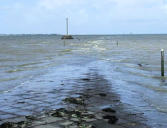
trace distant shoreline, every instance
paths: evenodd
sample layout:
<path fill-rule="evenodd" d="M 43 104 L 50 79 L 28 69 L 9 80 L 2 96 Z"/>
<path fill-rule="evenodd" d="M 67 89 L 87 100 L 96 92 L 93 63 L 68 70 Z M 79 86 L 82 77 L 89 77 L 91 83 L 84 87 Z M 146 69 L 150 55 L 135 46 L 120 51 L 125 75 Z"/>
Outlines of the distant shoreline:
<path fill-rule="evenodd" d="M 158 34 L 70 34 L 73 36 L 135 36 L 138 35 L 136 36 L 149 35 L 167 35 L 167 32 L 166 34 L 162 34 L 156 33 Z M 45 35 L 52 36 L 61 36 L 64 34 L 0 34 L 0 36 L 47 36 Z"/>

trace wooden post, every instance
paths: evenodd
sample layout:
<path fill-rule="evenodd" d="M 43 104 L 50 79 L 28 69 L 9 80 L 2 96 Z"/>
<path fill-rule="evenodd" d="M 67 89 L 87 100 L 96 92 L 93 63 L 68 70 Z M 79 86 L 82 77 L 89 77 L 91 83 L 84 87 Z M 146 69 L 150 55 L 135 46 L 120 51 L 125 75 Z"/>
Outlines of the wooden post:
<path fill-rule="evenodd" d="M 161 49 L 161 76 L 164 76 L 164 49 Z"/>

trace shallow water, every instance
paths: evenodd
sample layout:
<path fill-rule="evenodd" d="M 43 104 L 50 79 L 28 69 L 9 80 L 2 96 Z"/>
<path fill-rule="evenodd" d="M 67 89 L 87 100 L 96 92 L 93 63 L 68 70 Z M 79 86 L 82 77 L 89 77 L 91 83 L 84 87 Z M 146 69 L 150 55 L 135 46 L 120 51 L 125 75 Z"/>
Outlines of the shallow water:
<path fill-rule="evenodd" d="M 98 70 L 100 74 L 105 76 L 108 81 L 112 82 L 114 91 L 120 95 L 121 100 L 129 110 L 143 112 L 143 114 L 148 120 L 148 124 L 156 128 L 160 127 L 165 128 L 167 127 L 167 85 L 166 78 L 160 78 L 160 51 L 162 47 L 167 52 L 167 35 L 124 35 L 102 36 L 75 36 L 75 40 L 63 41 L 60 36 L 50 35 L 24 35 L 16 36 L 12 36 L 0 36 L 0 94 L 2 95 L 19 87 L 25 88 L 42 89 L 46 89 L 51 83 L 46 81 L 53 80 L 58 83 L 60 83 L 67 78 L 74 79 L 72 78 L 80 77 L 90 69 L 94 69 Z M 165 61 L 165 65 L 167 65 L 167 61 Z M 166 55 L 164 60 L 167 60 Z"/>

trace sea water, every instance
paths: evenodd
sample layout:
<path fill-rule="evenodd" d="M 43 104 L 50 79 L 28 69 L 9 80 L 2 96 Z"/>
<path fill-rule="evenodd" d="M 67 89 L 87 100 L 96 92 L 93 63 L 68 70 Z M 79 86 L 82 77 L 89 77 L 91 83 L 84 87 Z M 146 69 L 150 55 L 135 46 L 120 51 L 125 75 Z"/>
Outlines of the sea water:
<path fill-rule="evenodd" d="M 121 102 L 125 104 L 126 109 L 132 111 L 137 111 L 144 114 L 142 115 L 146 117 L 148 125 L 157 128 L 167 128 L 167 77 L 162 78 L 160 70 L 160 52 L 162 48 L 167 54 L 167 35 L 95 35 L 90 36 L 86 35 L 80 36 L 74 36 L 75 40 L 61 40 L 61 36 L 55 35 L 1 35 L 0 38 L 0 97 L 19 87 L 26 88 L 28 83 L 29 85 L 34 86 L 33 82 L 37 80 L 49 79 L 50 80 L 54 79 L 58 83 L 64 79 L 80 77 L 84 73 L 89 72 L 89 69 L 95 69 L 109 81 L 112 85 L 112 89 L 120 96 Z M 165 56 L 165 71 L 167 71 L 167 56 Z M 58 77 L 52 77 L 54 73 Z M 49 86 L 49 81 L 47 85 Z"/>

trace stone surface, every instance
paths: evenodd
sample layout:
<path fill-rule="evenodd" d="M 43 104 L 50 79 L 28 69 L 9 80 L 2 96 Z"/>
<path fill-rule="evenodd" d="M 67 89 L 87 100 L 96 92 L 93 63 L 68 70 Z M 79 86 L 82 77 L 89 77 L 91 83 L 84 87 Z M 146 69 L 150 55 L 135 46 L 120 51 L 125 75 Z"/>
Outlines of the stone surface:
<path fill-rule="evenodd" d="M 119 128 L 117 127 L 123 128 L 127 126 L 131 126 L 136 127 L 140 126 L 144 128 L 144 125 L 136 123 L 135 126 L 132 122 L 132 120 L 137 120 L 135 115 L 133 116 L 129 114 L 128 119 L 132 119 L 121 123 L 117 124 L 117 118 L 124 117 L 126 120 L 127 114 L 123 112 L 119 112 L 119 114 L 117 110 L 122 110 L 122 107 L 116 109 L 118 116 L 111 116 L 115 111 L 107 109 L 104 111 L 100 110 L 103 106 L 114 105 L 116 104 L 120 106 L 121 105 L 119 97 L 115 97 L 114 93 L 108 92 L 110 89 L 108 83 L 103 77 L 97 74 L 88 75 L 88 77 L 84 76 L 80 80 L 68 79 L 66 78 L 68 82 L 63 81 L 64 85 L 63 87 L 60 82 L 60 86 L 55 83 L 52 85 L 44 82 L 47 80 L 42 80 L 43 82 L 38 83 L 37 81 L 35 85 L 30 84 L 25 87 L 21 86 L 7 93 L 1 94 L 0 101 L 0 119 L 1 123 L 8 122 L 9 120 L 12 122 L 16 119 L 27 116 L 26 121 L 32 123 L 29 128 L 63 128 L 58 125 L 68 126 L 74 128 L 77 126 L 77 128 L 89 128 L 89 126 L 99 128 Z M 30 115 L 36 115 L 37 118 L 32 118 L 34 117 Z M 42 112 L 47 111 L 46 115 Z M 56 79 L 56 77 L 53 78 Z"/>
<path fill-rule="evenodd" d="M 35 128 L 62 128 L 58 126 L 46 125 L 48 126 L 44 125 L 39 125 L 41 126 L 32 127 Z"/>
<path fill-rule="evenodd" d="M 60 118 L 55 117 L 57 118 L 53 117 L 52 117 L 43 118 L 46 120 L 43 120 L 47 122 L 45 123 L 50 123 L 62 121 L 64 119 Z"/>
<path fill-rule="evenodd" d="M 105 119 L 108 119 L 108 123 L 113 124 L 115 124 L 118 120 L 119 119 L 115 116 L 107 115 L 102 117 Z"/>
<path fill-rule="evenodd" d="M 82 119 L 87 122 L 92 122 L 96 120 L 97 119 Z"/>
<path fill-rule="evenodd" d="M 74 123 L 70 121 L 65 121 L 67 122 L 60 123 L 60 125 L 67 126 L 72 125 Z"/>
<path fill-rule="evenodd" d="M 106 108 L 102 109 L 102 111 L 112 113 L 116 113 L 116 111 L 114 109 L 110 108 Z"/>
<path fill-rule="evenodd" d="M 64 99 L 65 102 L 68 102 L 74 104 L 80 105 L 84 105 L 84 100 L 80 98 L 75 98 L 72 97 Z"/>
<path fill-rule="evenodd" d="M 79 122 L 79 119 L 77 118 L 71 118 L 71 121 L 75 122 Z"/>
<path fill-rule="evenodd" d="M 78 128 L 78 126 L 76 125 L 73 125 L 69 126 L 69 128 Z"/>

